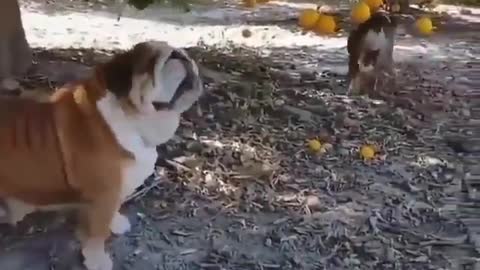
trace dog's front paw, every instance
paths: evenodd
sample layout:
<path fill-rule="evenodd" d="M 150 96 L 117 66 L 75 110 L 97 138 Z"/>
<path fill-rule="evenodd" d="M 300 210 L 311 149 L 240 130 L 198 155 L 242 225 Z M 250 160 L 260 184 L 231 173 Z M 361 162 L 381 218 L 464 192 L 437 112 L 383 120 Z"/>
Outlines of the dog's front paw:
<path fill-rule="evenodd" d="M 111 223 L 110 228 L 112 233 L 115 234 L 119 235 L 123 234 L 127 232 L 131 229 L 131 225 L 127 217 L 117 212 L 114 216 Z"/>
<path fill-rule="evenodd" d="M 0 86 L 1 84 L 0 88 L 11 91 L 14 90 L 18 89 L 20 86 L 19 82 L 16 80 L 12 78 L 6 78 L 2 80 Z"/>
<path fill-rule="evenodd" d="M 108 254 L 103 250 L 94 248 L 95 249 L 91 249 L 85 248 L 82 251 L 84 258 L 84 266 L 85 266 L 87 270 L 112 270 L 113 266 L 113 264 L 112 260 Z"/>
<path fill-rule="evenodd" d="M 8 222 L 13 226 L 14 226 L 18 223 L 23 220 L 25 216 L 35 211 L 36 210 L 34 206 L 26 203 L 22 201 L 10 198 L 9 198 L 5 200 L 9 212 L 8 217 Z"/>
<path fill-rule="evenodd" d="M 349 86 L 347 90 L 346 95 L 350 96 L 357 95 L 358 95 L 359 92 L 357 88 L 356 90 L 356 87 L 353 82 L 350 82 Z"/>

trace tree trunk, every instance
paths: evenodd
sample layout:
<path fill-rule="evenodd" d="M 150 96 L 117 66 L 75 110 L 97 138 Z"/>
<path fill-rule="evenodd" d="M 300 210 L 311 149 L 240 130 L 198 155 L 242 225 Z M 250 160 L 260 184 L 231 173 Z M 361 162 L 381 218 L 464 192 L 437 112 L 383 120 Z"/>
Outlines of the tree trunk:
<path fill-rule="evenodd" d="M 26 37 L 22 22 L 18 0 L 0 0 L 0 78 L 3 86 L 5 81 L 17 77 L 24 75 L 32 63 L 32 53 Z"/>
<path fill-rule="evenodd" d="M 400 8 L 400 12 L 403 13 L 408 13 L 410 4 L 410 1 L 408 0 L 400 0 L 400 4 L 399 2 Z"/>

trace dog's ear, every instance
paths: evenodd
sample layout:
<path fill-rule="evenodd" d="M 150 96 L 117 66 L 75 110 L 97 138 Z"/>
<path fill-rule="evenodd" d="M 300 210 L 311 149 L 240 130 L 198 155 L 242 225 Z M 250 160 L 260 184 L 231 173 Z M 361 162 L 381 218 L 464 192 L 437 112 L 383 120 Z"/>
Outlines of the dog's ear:
<path fill-rule="evenodd" d="M 134 59 L 133 64 L 133 75 L 142 75 L 144 74 L 149 76 L 152 80 L 153 85 L 155 85 L 155 73 L 154 75 L 156 65 L 158 60 L 162 57 L 162 53 L 168 53 L 168 51 L 164 52 L 160 49 L 156 43 L 152 41 L 146 42 L 139 43 L 134 46 L 132 50 L 132 58 Z"/>
<path fill-rule="evenodd" d="M 107 89 L 109 91 L 119 98 L 128 96 L 132 86 L 133 64 L 132 51 L 127 51 L 127 52 L 120 54 L 114 56 L 111 60 L 104 64 L 100 66 L 103 78 L 105 81 L 105 86 Z"/>
<path fill-rule="evenodd" d="M 155 110 L 152 103 L 154 99 L 156 88 L 158 81 L 155 74 L 158 67 L 163 65 L 164 60 L 168 55 L 171 50 L 171 48 L 160 42 L 149 41 L 151 42 L 145 42 L 139 43 L 133 47 L 132 52 L 133 63 L 132 64 L 132 87 L 128 97 L 130 101 L 139 112 L 151 112 Z"/>
<path fill-rule="evenodd" d="M 395 28 L 398 27 L 399 21 L 399 19 L 397 15 L 396 14 L 392 14 L 390 15 L 390 19 L 391 21 L 390 26 Z"/>
<path fill-rule="evenodd" d="M 163 57 L 168 57 L 170 51 L 168 50 L 169 46 L 161 42 L 150 41 L 136 44 L 133 48 L 125 52 L 113 56 L 109 61 L 102 65 L 100 67 L 105 83 L 105 88 L 120 99 L 130 97 L 133 91 L 143 92 L 145 89 L 145 84 L 150 83 L 155 84 L 155 67 L 159 59 L 162 59 L 162 53 L 167 54 Z M 165 51 L 161 49 L 165 47 Z"/>

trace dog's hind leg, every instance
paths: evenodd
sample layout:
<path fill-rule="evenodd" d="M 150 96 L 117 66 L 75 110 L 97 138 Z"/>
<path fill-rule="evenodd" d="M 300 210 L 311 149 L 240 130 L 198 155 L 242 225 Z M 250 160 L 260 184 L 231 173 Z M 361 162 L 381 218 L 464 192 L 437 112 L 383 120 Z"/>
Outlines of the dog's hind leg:
<path fill-rule="evenodd" d="M 111 182 L 100 187 L 90 186 L 84 191 L 88 192 L 87 198 L 88 202 L 83 209 L 80 226 L 80 239 L 82 246 L 82 253 L 84 257 L 84 265 L 89 270 L 110 270 L 114 267 L 112 260 L 105 249 L 105 243 L 111 233 L 111 225 L 121 205 L 121 190 L 122 182 L 121 171 L 118 167 L 113 166 L 107 171 L 108 165 L 107 165 L 104 172 L 100 172 L 97 176 L 105 183 L 105 179 L 110 179 Z"/>
<path fill-rule="evenodd" d="M 89 270 L 111 270 L 113 267 L 113 262 L 109 255 L 105 250 L 105 243 L 110 235 L 110 226 L 114 217 L 120 206 L 120 192 L 119 188 L 113 188 L 112 190 L 104 191 L 88 205 L 86 207 L 84 216 L 86 219 L 83 225 L 86 226 L 82 239 L 82 253 L 84 257 L 84 265 Z"/>

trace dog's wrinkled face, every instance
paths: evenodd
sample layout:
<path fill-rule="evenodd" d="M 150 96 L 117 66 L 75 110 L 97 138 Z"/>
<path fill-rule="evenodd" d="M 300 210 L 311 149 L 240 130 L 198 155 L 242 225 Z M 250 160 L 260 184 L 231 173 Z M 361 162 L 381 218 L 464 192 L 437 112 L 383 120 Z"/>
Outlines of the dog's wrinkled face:
<path fill-rule="evenodd" d="M 203 91 L 203 87 L 196 64 L 184 50 L 174 48 L 163 42 L 151 41 L 137 44 L 131 50 L 117 56 L 104 66 L 107 87 L 118 99 L 141 135 L 146 145 L 153 146 L 164 143 L 173 136 L 179 124 L 180 114 L 189 109 L 198 99 Z"/>
<path fill-rule="evenodd" d="M 106 84 L 108 88 L 114 95 L 130 104 L 134 110 L 140 113 L 146 113 L 161 110 L 173 110 L 181 113 L 190 108 L 203 92 L 203 88 L 196 63 L 188 55 L 184 50 L 171 47 L 166 42 L 152 41 L 137 43 L 131 50 L 119 55 L 106 64 L 105 69 Z"/>

